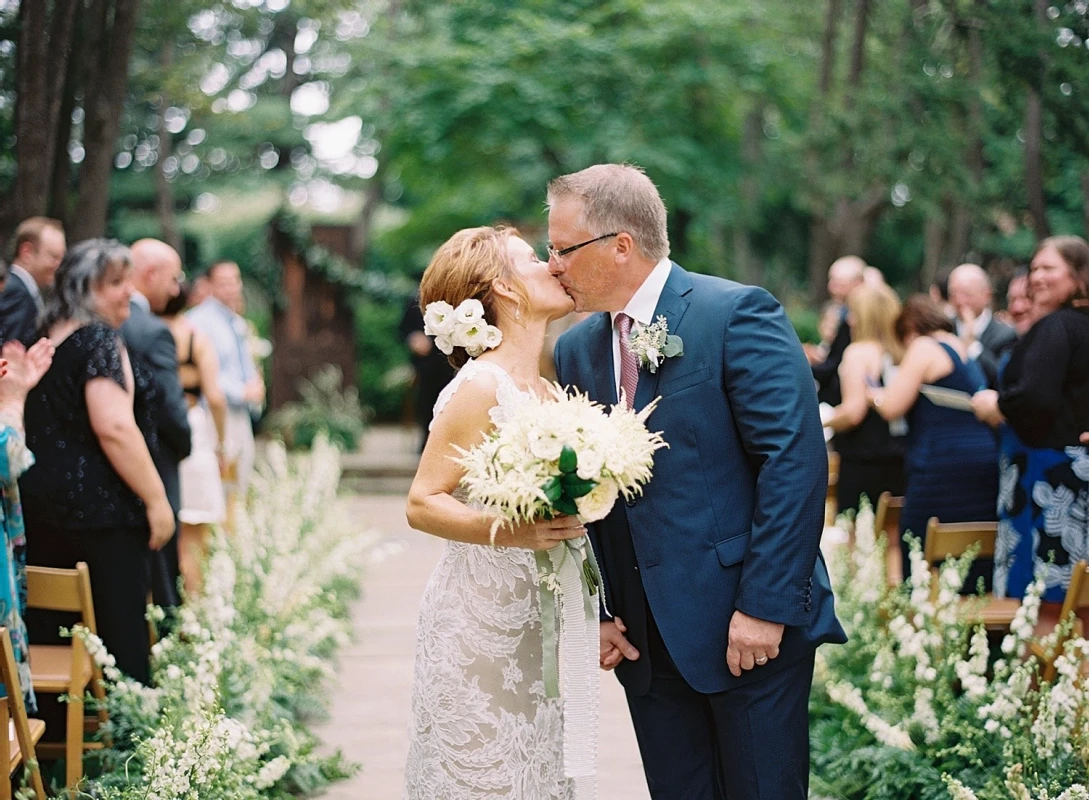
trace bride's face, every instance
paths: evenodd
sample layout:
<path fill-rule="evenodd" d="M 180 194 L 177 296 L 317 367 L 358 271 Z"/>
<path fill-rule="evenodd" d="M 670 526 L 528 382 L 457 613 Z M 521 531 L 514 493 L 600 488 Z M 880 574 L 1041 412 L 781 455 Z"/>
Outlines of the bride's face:
<path fill-rule="evenodd" d="M 557 278 L 552 275 L 546 261 L 541 261 L 531 246 L 520 238 L 511 236 L 507 242 L 508 252 L 512 260 L 514 268 L 523 282 L 529 298 L 531 313 L 545 315 L 550 320 L 562 317 L 573 310 L 574 303 Z"/>

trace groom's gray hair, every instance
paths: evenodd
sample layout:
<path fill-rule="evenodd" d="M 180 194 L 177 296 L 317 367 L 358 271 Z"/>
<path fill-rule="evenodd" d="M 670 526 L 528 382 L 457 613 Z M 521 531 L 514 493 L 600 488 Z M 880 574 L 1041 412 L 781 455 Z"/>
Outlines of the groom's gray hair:
<path fill-rule="evenodd" d="M 658 261 L 670 255 L 666 221 L 666 209 L 657 188 L 640 167 L 628 164 L 600 164 L 554 179 L 547 187 L 547 202 L 550 207 L 567 197 L 575 197 L 584 202 L 579 223 L 593 235 L 626 232 L 630 234 L 639 250 L 650 260 Z"/>

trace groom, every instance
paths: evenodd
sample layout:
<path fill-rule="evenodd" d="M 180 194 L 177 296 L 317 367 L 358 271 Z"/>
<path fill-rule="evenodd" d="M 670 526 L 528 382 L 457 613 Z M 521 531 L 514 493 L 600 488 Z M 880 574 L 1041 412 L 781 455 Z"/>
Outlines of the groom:
<path fill-rule="evenodd" d="M 797 338 L 778 302 L 765 290 L 692 273 L 669 261 L 665 207 L 653 183 L 636 167 L 608 163 L 555 179 L 548 187 L 550 268 L 582 311 L 600 311 L 559 339 L 554 357 L 560 382 L 583 390 L 600 403 L 616 404 L 622 388 L 638 410 L 660 395 L 660 404 L 647 423 L 670 444 L 656 455 L 654 475 L 643 496 L 618 506 L 590 531 L 604 576 L 605 602 L 601 618 L 601 666 L 615 671 L 626 692 L 652 798 L 656 800 L 806 800 L 809 768 L 808 703 L 816 646 L 846 640 L 835 614 L 827 572 L 819 553 L 827 478 L 827 458 L 810 371 Z M 628 343 L 638 329 L 661 317 L 683 342 L 683 354 L 662 360 L 654 373 Z"/>

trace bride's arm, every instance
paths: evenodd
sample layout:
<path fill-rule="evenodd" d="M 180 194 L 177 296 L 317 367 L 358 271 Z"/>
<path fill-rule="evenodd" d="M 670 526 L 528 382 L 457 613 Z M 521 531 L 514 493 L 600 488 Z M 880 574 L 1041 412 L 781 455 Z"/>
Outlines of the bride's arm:
<path fill-rule="evenodd" d="M 463 470 L 450 458 L 457 455 L 454 445 L 467 450 L 479 443 L 493 426 L 488 412 L 496 403 L 496 379 L 490 375 L 481 374 L 461 385 L 435 419 L 415 477 L 409 491 L 406 509 L 407 522 L 414 529 L 450 540 L 478 544 L 489 544 L 493 517 L 485 512 L 469 507 L 452 496 L 463 475 Z M 576 517 L 558 517 L 550 521 L 526 524 L 516 528 L 504 527 L 497 531 L 495 545 L 525 547 L 531 549 L 548 549 L 562 540 L 582 536 L 586 532 Z"/>

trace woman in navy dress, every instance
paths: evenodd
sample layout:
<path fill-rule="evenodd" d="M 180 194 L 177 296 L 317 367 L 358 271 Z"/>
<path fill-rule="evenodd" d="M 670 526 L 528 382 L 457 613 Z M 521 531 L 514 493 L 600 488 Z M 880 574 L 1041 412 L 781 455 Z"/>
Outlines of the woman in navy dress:
<path fill-rule="evenodd" d="M 1044 570 L 1045 602 L 1062 603 L 1075 562 L 1089 558 L 1089 455 L 1078 439 L 1089 418 L 1089 244 L 1078 237 L 1066 236 L 1043 240 L 1033 256 L 1029 281 L 1037 321 L 1013 350 L 996 391 L 979 392 L 972 403 L 980 419 L 1003 430 L 1003 443 L 1013 441 L 1021 447 L 1003 447 L 1003 478 L 999 504 L 1000 524 L 996 546 L 995 593 L 1022 598 L 1037 569 Z"/>
<path fill-rule="evenodd" d="M 895 328 L 906 349 L 898 373 L 885 389 L 872 391 L 870 401 L 885 420 L 907 415 L 909 428 L 905 466 L 906 485 L 904 507 L 901 514 L 901 535 L 909 532 L 923 544 L 928 520 L 935 516 L 942 522 L 995 521 L 998 489 L 997 446 L 993 432 L 970 411 L 937 404 L 920 392 L 925 385 L 973 395 L 987 386 L 982 367 L 967 358 L 964 346 L 954 334 L 952 323 L 927 295 L 915 295 L 906 301 Z M 965 584 L 965 590 L 974 593 L 979 576 L 989 588 L 992 566 L 989 560 L 977 562 Z M 908 546 L 901 538 L 905 575 L 909 574 Z"/>

